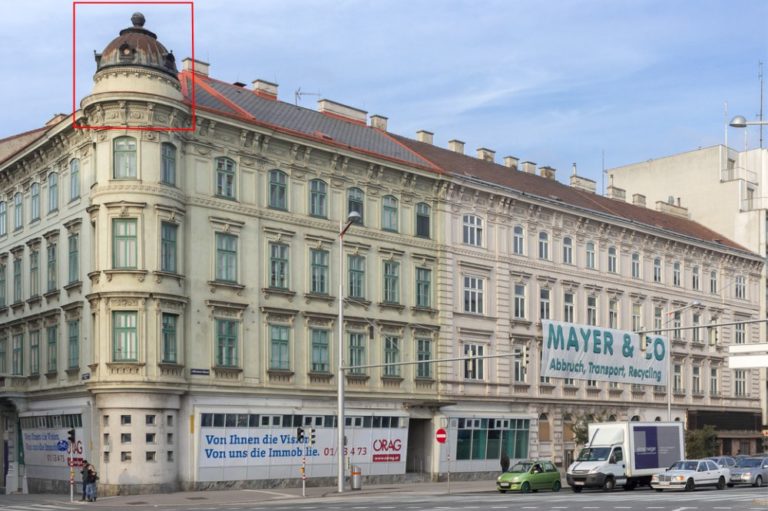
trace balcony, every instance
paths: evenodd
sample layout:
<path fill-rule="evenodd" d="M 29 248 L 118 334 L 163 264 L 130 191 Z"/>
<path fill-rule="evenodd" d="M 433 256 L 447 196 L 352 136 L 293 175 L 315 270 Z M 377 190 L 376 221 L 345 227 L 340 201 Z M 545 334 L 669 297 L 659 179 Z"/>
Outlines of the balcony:
<path fill-rule="evenodd" d="M 733 168 L 726 168 L 721 170 L 721 182 L 725 182 L 739 180 L 743 180 L 752 183 L 757 183 L 757 174 L 743 167 L 735 167 Z"/>
<path fill-rule="evenodd" d="M 768 209 L 768 196 L 761 196 L 759 197 L 755 197 L 743 199 L 741 205 L 741 211 L 745 211 L 764 210 Z"/>

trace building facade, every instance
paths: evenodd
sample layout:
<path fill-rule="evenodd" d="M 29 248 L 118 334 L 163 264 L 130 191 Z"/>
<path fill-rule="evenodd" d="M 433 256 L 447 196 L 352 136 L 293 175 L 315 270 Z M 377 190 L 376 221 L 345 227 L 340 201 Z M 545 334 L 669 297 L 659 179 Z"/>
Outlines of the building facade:
<path fill-rule="evenodd" d="M 185 59 L 182 71 L 137 14 L 132 23 L 98 55 L 93 90 L 73 118 L 55 117 L 42 129 L 0 141 L 0 407 L 5 447 L 2 461 L 7 492 L 64 490 L 70 459 L 91 461 L 100 473 L 100 487 L 105 493 L 298 484 L 302 457 L 313 485 L 335 479 L 338 449 L 372 481 L 483 475 L 497 471 L 502 451 L 514 458 L 542 455 L 567 464 L 574 448 L 572 425 L 585 415 L 642 420 L 667 419 L 667 391 L 672 389 L 671 419 L 685 421 L 690 409 L 750 417 L 759 414 L 757 371 L 733 372 L 724 367 L 729 331 L 704 327 L 712 321 L 757 317 L 762 258 L 690 220 L 596 195 L 588 180 L 573 175 L 571 187 L 554 181 L 554 170 L 509 158 L 500 166 L 487 148 L 471 158 L 456 139 L 447 150 L 435 146 L 426 130 L 412 139 L 387 132 L 387 118 L 324 99 L 315 111 L 278 101 L 278 85 L 257 79 L 252 88 L 211 79 L 208 64 Z M 672 336 L 673 374 L 670 388 L 544 378 L 540 373 L 541 318 L 638 331 L 678 324 L 682 331 Z M 346 446 L 336 442 L 336 366 L 346 364 Z M 345 235 L 343 253 L 339 253 L 339 226 L 353 210 L 362 217 Z M 337 352 L 339 299 L 344 306 L 344 353 Z M 432 439 L 440 426 L 449 431 L 444 448 Z M 706 276 L 715 273 L 718 286 L 710 289 Z M 64 442 L 73 429 L 75 443 Z"/>

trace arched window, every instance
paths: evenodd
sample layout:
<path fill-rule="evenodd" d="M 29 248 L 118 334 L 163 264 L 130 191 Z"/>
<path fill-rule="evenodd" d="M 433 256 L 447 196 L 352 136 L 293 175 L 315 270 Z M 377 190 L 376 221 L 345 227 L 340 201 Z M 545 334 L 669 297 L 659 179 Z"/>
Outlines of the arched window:
<path fill-rule="evenodd" d="M 360 224 L 364 224 L 364 192 L 358 188 L 350 188 L 347 193 L 348 210 L 348 214 L 354 211 L 360 215 L 358 219 L 356 219 L 356 223 Z"/>
<path fill-rule="evenodd" d="M 616 421 L 616 416 L 614 415 L 609 415 L 608 420 L 609 422 L 613 422 Z"/>
<path fill-rule="evenodd" d="M 40 187 L 39 183 L 33 183 L 30 187 L 30 221 L 37 221 L 40 217 Z"/>
<path fill-rule="evenodd" d="M 79 159 L 72 159 L 70 162 L 70 200 L 74 200 L 80 197 L 80 163 Z"/>
<path fill-rule="evenodd" d="M 216 184 L 216 196 L 229 199 L 235 199 L 236 187 L 236 182 L 235 178 L 236 174 L 236 165 L 234 161 L 228 158 L 222 157 L 215 159 Z"/>
<path fill-rule="evenodd" d="M 463 241 L 465 244 L 477 246 L 482 246 L 483 240 L 483 234 L 482 219 L 474 215 L 463 215 Z"/>
<path fill-rule="evenodd" d="M 640 417 L 638 415 L 634 415 L 630 420 L 635 422 L 640 421 Z"/>
<path fill-rule="evenodd" d="M 423 202 L 416 205 L 416 236 L 427 238 L 430 238 L 431 228 L 431 209 L 429 205 Z"/>
<path fill-rule="evenodd" d="M 316 217 L 327 218 L 327 184 L 323 181 L 318 179 L 310 180 L 309 193 L 309 214 Z"/>
<path fill-rule="evenodd" d="M 48 175 L 48 212 L 58 211 L 59 198 L 58 187 L 58 173 L 53 172 Z"/>
<path fill-rule="evenodd" d="M 608 271 L 612 273 L 616 273 L 618 268 L 617 267 L 617 251 L 615 247 L 609 247 L 608 252 Z"/>
<path fill-rule="evenodd" d="M 388 195 L 382 198 L 382 213 L 381 226 L 383 230 L 398 232 L 398 201 L 394 196 Z"/>
<path fill-rule="evenodd" d="M 161 182 L 167 184 L 176 186 L 176 147 L 170 143 L 163 143 L 161 147 Z"/>
<path fill-rule="evenodd" d="M 279 170 L 271 170 L 269 173 L 269 207 L 278 209 L 287 210 L 287 175 L 283 172 Z"/>
<path fill-rule="evenodd" d="M 573 264 L 573 243 L 572 238 L 568 237 L 563 238 L 563 264 Z"/>
<path fill-rule="evenodd" d="M 596 269 L 595 252 L 595 243 L 591 241 L 586 243 L 586 268 L 591 269 Z"/>
<path fill-rule="evenodd" d="M 132 137 L 125 136 L 114 139 L 113 144 L 113 177 L 116 179 L 135 179 L 137 176 L 137 152 L 136 140 Z"/>
<path fill-rule="evenodd" d="M 539 232 L 538 251 L 539 259 L 547 260 L 549 257 L 549 236 L 547 232 Z"/>
<path fill-rule="evenodd" d="M 513 253 L 519 255 L 524 255 L 524 228 L 520 225 L 516 225 L 513 230 Z"/>

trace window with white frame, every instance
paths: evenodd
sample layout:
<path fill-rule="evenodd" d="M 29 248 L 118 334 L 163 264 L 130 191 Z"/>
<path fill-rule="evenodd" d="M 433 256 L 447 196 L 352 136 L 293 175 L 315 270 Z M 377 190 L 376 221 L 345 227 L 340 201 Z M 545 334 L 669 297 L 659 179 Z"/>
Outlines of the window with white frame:
<path fill-rule="evenodd" d="M 596 269 L 595 243 L 589 240 L 586 244 L 586 258 L 585 262 L 586 268 L 591 269 Z"/>
<path fill-rule="evenodd" d="M 274 169 L 269 172 L 268 204 L 270 208 L 283 210 L 287 210 L 288 206 L 287 201 L 287 174 L 279 170 Z"/>
<path fill-rule="evenodd" d="M 683 392 L 683 387 L 682 383 L 683 379 L 683 372 L 681 364 L 674 364 L 673 369 L 673 388 L 674 392 Z"/>
<path fill-rule="evenodd" d="M 172 273 L 177 273 L 177 246 L 178 225 L 168 222 L 161 222 L 161 271 Z"/>
<path fill-rule="evenodd" d="M 29 291 L 31 297 L 37 297 L 40 293 L 40 269 L 39 264 L 40 256 L 38 248 L 31 248 L 29 255 L 29 264 L 30 272 Z"/>
<path fill-rule="evenodd" d="M 693 394 L 701 394 L 702 390 L 701 388 L 701 384 L 700 367 L 697 365 L 693 365 L 691 369 L 692 373 L 692 386 L 691 390 Z"/>
<path fill-rule="evenodd" d="M 738 323 L 734 325 L 734 338 L 735 344 L 746 344 L 746 339 L 745 324 L 743 323 Z"/>
<path fill-rule="evenodd" d="M 353 366 L 348 370 L 352 374 L 366 374 L 366 369 L 362 367 L 354 367 L 366 365 L 366 355 L 365 334 L 358 332 L 351 332 L 349 335 L 349 354 L 350 366 Z"/>
<path fill-rule="evenodd" d="M 635 279 L 640 279 L 640 254 L 636 252 L 631 254 L 631 277 Z"/>
<path fill-rule="evenodd" d="M 118 179 L 135 179 L 137 176 L 137 150 L 136 139 L 132 137 L 124 136 L 113 139 L 113 178 Z"/>
<path fill-rule="evenodd" d="M 564 237 L 563 240 L 563 251 L 562 258 L 564 264 L 573 264 L 573 242 L 571 237 Z"/>
<path fill-rule="evenodd" d="M 177 333 L 178 314 L 162 313 L 161 319 L 162 337 L 162 363 L 178 363 L 178 358 Z"/>
<path fill-rule="evenodd" d="M 216 353 L 215 362 L 217 367 L 238 367 L 239 361 L 239 352 L 238 339 L 239 321 L 228 319 L 217 319 L 215 320 L 216 326 L 216 340 L 215 338 Z"/>
<path fill-rule="evenodd" d="M 416 345 L 417 353 L 417 360 L 421 363 L 417 364 L 416 377 L 419 378 L 432 378 L 432 364 L 428 362 L 424 362 L 432 359 L 432 340 L 427 338 L 417 338 L 417 347 Z"/>
<path fill-rule="evenodd" d="M 700 290 L 700 269 L 697 265 L 692 268 L 692 289 L 695 290 Z"/>
<path fill-rule="evenodd" d="M 676 287 L 680 287 L 682 282 L 681 277 L 681 264 L 678 260 L 673 263 L 673 280 L 672 284 Z"/>
<path fill-rule="evenodd" d="M 480 358 L 469 358 L 464 361 L 464 379 L 471 380 L 484 380 L 484 359 Z M 484 346 L 479 344 L 464 344 L 464 357 L 480 357 L 484 356 Z"/>
<path fill-rule="evenodd" d="M 661 330 L 663 326 L 663 306 L 655 305 L 653 311 L 653 320 L 654 330 L 656 335 L 661 335 Z"/>
<path fill-rule="evenodd" d="M 68 283 L 73 283 L 79 281 L 80 278 L 79 273 L 79 233 L 73 232 L 68 237 Z"/>
<path fill-rule="evenodd" d="M 718 274 L 717 270 L 712 270 L 710 273 L 710 293 L 713 294 L 717 294 L 718 292 Z"/>
<path fill-rule="evenodd" d="M 30 221 L 33 222 L 40 219 L 40 214 L 41 208 L 40 206 L 41 202 L 40 183 L 33 183 L 30 187 Z"/>
<path fill-rule="evenodd" d="M 269 243 L 270 253 L 270 274 L 269 287 L 277 289 L 288 289 L 289 285 L 289 249 L 288 245 L 277 243 Z"/>
<path fill-rule="evenodd" d="M 746 299 L 747 295 L 746 288 L 746 279 L 743 275 L 739 275 L 735 277 L 735 297 L 738 299 Z"/>
<path fill-rule="evenodd" d="M 173 144 L 165 142 L 161 146 L 161 182 L 170 185 L 175 186 L 176 182 L 176 148 Z"/>
<path fill-rule="evenodd" d="M 388 195 L 382 198 L 382 211 L 381 226 L 382 230 L 397 232 L 399 228 L 398 215 L 398 201 L 394 196 Z"/>
<path fill-rule="evenodd" d="M 420 268 L 416 267 L 416 306 L 419 307 L 427 308 L 431 307 L 432 271 L 428 268 Z"/>
<path fill-rule="evenodd" d="M 525 383 L 527 378 L 527 373 L 525 361 L 525 353 L 526 349 L 522 347 L 515 347 L 513 353 L 514 353 L 513 360 L 513 381 L 516 383 Z"/>
<path fill-rule="evenodd" d="M 237 236 L 230 234 L 217 232 L 215 236 L 216 238 L 216 272 L 215 277 L 217 281 L 226 282 L 237 282 L 237 270 L 238 266 L 237 261 L 237 248 L 238 240 Z"/>
<path fill-rule="evenodd" d="M 563 322 L 573 323 L 575 322 L 574 299 L 574 293 L 565 292 L 563 296 Z"/>
<path fill-rule="evenodd" d="M 614 247 L 608 247 L 608 272 L 617 273 L 618 269 L 617 260 L 617 249 Z"/>
<path fill-rule="evenodd" d="M 597 297 L 593 296 L 587 296 L 587 324 L 591 326 L 597 326 L 597 313 L 598 315 L 597 306 Z"/>
<path fill-rule="evenodd" d="M 398 337 L 388 335 L 384 337 L 384 364 L 400 364 L 400 359 L 401 347 L 400 349 L 401 339 Z M 401 372 L 401 365 L 385 365 L 383 369 L 383 375 L 386 377 L 399 377 Z"/>
<path fill-rule="evenodd" d="M 614 299 L 609 300 L 608 317 L 608 323 L 609 328 L 616 329 L 618 328 L 618 301 Z"/>
<path fill-rule="evenodd" d="M 14 229 L 17 230 L 22 229 L 23 225 L 23 217 L 24 219 L 23 210 L 23 197 L 21 193 L 17 192 L 14 196 Z"/>
<path fill-rule="evenodd" d="M 228 199 L 235 199 L 236 195 L 236 164 L 232 159 L 221 157 L 215 159 L 215 176 L 216 196 Z"/>
<path fill-rule="evenodd" d="M 696 343 L 700 343 L 702 339 L 701 338 L 701 314 L 697 312 L 692 314 L 692 342 Z"/>
<path fill-rule="evenodd" d="M 653 281 L 657 283 L 662 283 L 662 262 L 661 258 L 657 257 L 653 261 Z"/>
<path fill-rule="evenodd" d="M 47 373 L 54 373 L 58 371 L 58 325 L 51 325 L 46 328 L 47 346 Z"/>
<path fill-rule="evenodd" d="M 513 229 L 513 253 L 517 255 L 524 255 L 524 228 L 520 225 L 515 225 Z"/>
<path fill-rule="evenodd" d="M 270 325 L 270 369 L 285 371 L 290 369 L 289 331 L 289 327 L 282 325 L 273 325 Z"/>
<path fill-rule="evenodd" d="M 484 278 L 473 276 L 464 276 L 464 312 L 480 314 L 483 314 L 484 308 Z"/>
<path fill-rule="evenodd" d="M 59 201 L 58 184 L 58 173 L 53 172 L 48 175 L 48 213 L 54 212 L 58 210 Z"/>
<path fill-rule="evenodd" d="M 719 396 L 719 370 L 715 366 L 710 369 L 710 383 L 709 387 L 711 396 Z"/>
<path fill-rule="evenodd" d="M 46 291 L 51 292 L 56 290 L 58 281 L 58 272 L 57 243 L 51 239 L 47 246 L 47 284 Z"/>
<path fill-rule="evenodd" d="M 682 332 L 681 328 L 682 324 L 682 311 L 675 311 L 673 314 L 673 339 L 682 339 Z"/>
<path fill-rule="evenodd" d="M 310 333 L 312 352 L 311 368 L 312 372 L 321 373 L 327 373 L 330 371 L 329 356 L 329 334 L 327 330 L 319 329 L 311 329 Z"/>
<path fill-rule="evenodd" d="M 551 301 L 550 299 L 551 293 L 550 289 L 544 288 L 540 288 L 539 311 L 539 319 L 542 320 L 550 319 L 550 309 Z"/>
<path fill-rule="evenodd" d="M 80 197 L 80 159 L 72 159 L 70 162 L 70 201 L 74 200 Z"/>
<path fill-rule="evenodd" d="M 632 316 L 631 314 L 632 331 L 636 332 L 641 330 L 641 323 L 642 313 L 641 304 L 633 303 L 632 306 Z"/>
<path fill-rule="evenodd" d="M 348 255 L 348 295 L 350 298 L 363 299 L 365 298 L 365 268 L 366 262 L 364 256 L 356 255 Z"/>
<path fill-rule="evenodd" d="M 384 261 L 383 266 L 384 287 L 383 292 L 383 302 L 391 304 L 395 304 L 399 303 L 399 272 L 400 266 L 397 261 Z"/>
<path fill-rule="evenodd" d="M 137 325 L 138 313 L 135 311 L 113 311 L 112 315 L 113 323 L 113 361 L 118 362 L 133 362 L 138 361 L 138 323 Z"/>
<path fill-rule="evenodd" d="M 327 218 L 327 184 L 323 181 L 319 179 L 312 179 L 309 184 L 309 215 L 322 218 Z"/>
<path fill-rule="evenodd" d="M 522 284 L 515 284 L 514 287 L 513 313 L 513 317 L 517 319 L 524 319 L 526 316 L 526 304 L 525 302 L 526 286 Z"/>
<path fill-rule="evenodd" d="M 24 373 L 24 333 L 13 334 L 12 341 L 12 349 L 11 372 L 12 376 L 22 376 Z"/>
<path fill-rule="evenodd" d="M 538 255 L 539 259 L 545 260 L 549 260 L 549 234 L 543 231 L 539 233 L 538 248 Z"/>
<path fill-rule="evenodd" d="M 310 249 L 310 256 L 311 273 L 310 292 L 316 294 L 328 295 L 329 291 L 329 285 L 328 278 L 329 270 L 329 253 L 324 250 Z"/>
<path fill-rule="evenodd" d="M 137 219 L 114 218 L 112 222 L 113 234 L 113 269 L 136 269 L 138 258 L 138 242 Z"/>
<path fill-rule="evenodd" d="M 463 243 L 469 245 L 478 246 L 482 246 L 483 242 L 483 224 L 482 219 L 474 215 L 466 214 L 468 215 L 463 215 Z"/>
<path fill-rule="evenodd" d="M 549 376 L 540 375 L 540 383 L 545 384 L 549 384 L 551 383 L 550 378 Z M 543 352 L 540 351 L 539 356 L 539 367 L 541 367 L 542 366 Z"/>
<path fill-rule="evenodd" d="M 734 397 L 747 397 L 747 371 L 743 369 L 738 369 L 734 371 Z"/>

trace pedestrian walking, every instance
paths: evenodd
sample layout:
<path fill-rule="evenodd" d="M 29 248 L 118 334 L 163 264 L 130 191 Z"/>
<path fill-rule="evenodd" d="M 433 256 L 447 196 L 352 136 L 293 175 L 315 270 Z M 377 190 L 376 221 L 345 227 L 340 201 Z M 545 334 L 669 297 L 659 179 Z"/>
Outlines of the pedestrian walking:
<path fill-rule="evenodd" d="M 81 467 L 82 489 L 82 494 L 81 501 L 86 501 L 86 493 L 87 479 L 88 469 L 90 465 L 88 461 L 84 459 Z"/>
<path fill-rule="evenodd" d="M 97 473 L 93 465 L 89 465 L 87 472 L 86 479 L 86 500 L 89 502 L 95 502 L 97 497 L 96 490 L 96 485 L 99 478 Z"/>
<path fill-rule="evenodd" d="M 510 466 L 510 460 L 507 454 L 506 453 L 502 453 L 500 460 L 501 469 L 502 473 L 506 473 Z"/>

